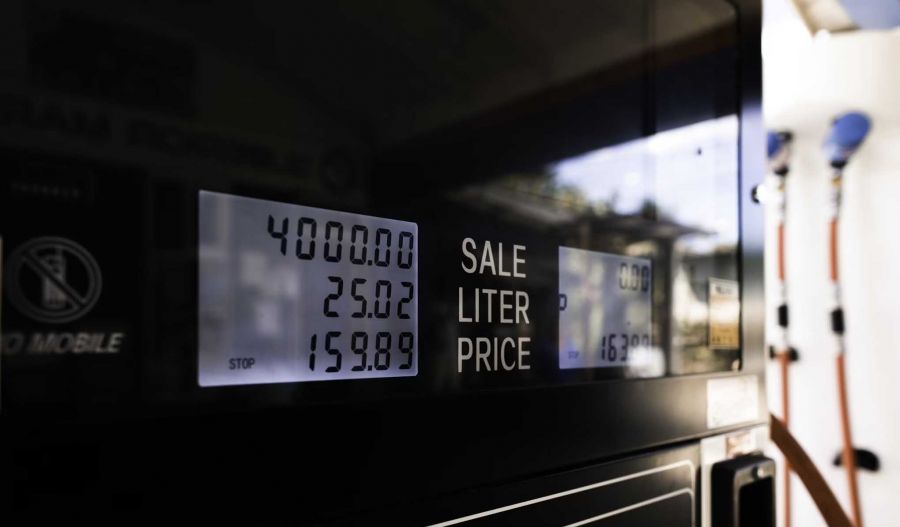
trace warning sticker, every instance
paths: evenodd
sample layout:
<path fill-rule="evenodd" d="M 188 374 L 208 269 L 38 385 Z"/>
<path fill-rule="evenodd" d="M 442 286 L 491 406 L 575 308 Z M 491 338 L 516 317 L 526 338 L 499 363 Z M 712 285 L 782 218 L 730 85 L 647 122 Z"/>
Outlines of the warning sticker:
<path fill-rule="evenodd" d="M 708 333 L 709 347 L 715 349 L 732 349 L 740 347 L 740 307 L 739 284 L 735 281 L 709 278 L 709 314 L 708 321 L 709 329 Z"/>
<path fill-rule="evenodd" d="M 707 426 L 711 429 L 757 420 L 759 409 L 759 381 L 756 375 L 711 379 L 707 381 Z"/>
<path fill-rule="evenodd" d="M 14 251 L 8 263 L 10 301 L 21 313 L 38 322 L 49 323 L 65 323 L 79 319 L 93 308 L 100 296 L 102 288 L 101 272 L 96 260 L 83 246 L 69 239 L 57 237 L 43 237 L 29 240 Z"/>

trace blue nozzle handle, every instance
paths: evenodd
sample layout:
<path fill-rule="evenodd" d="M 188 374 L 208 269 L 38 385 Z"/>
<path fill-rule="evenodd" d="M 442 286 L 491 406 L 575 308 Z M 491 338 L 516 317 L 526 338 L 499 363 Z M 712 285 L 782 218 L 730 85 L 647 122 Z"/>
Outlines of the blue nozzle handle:
<path fill-rule="evenodd" d="M 767 134 L 767 155 L 770 160 L 773 159 L 782 147 L 782 144 L 777 132 L 769 131 Z"/>
<path fill-rule="evenodd" d="M 792 133 L 789 131 L 769 131 L 767 134 L 767 153 L 770 169 L 775 174 L 783 177 L 787 175 L 789 170 L 789 144 L 792 139 Z"/>
<path fill-rule="evenodd" d="M 828 135 L 825 140 L 824 146 L 831 165 L 835 167 L 843 167 L 849 160 L 862 143 L 869 132 L 871 127 L 871 121 L 868 116 L 860 112 L 849 112 L 840 115 L 834 119 Z"/>
<path fill-rule="evenodd" d="M 770 130 L 767 134 L 767 155 L 770 161 L 772 161 L 781 154 L 788 145 L 792 139 L 792 133 L 789 131 L 778 131 Z"/>

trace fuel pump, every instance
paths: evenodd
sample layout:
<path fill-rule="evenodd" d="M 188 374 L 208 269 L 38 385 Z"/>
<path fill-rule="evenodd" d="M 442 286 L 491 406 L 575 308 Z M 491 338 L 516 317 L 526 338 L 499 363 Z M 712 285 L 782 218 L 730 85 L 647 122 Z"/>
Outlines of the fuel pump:
<path fill-rule="evenodd" d="M 776 348 L 773 348 L 773 355 L 778 362 L 781 379 L 781 417 L 785 427 L 789 427 L 790 419 L 790 397 L 789 370 L 791 362 L 797 360 L 799 354 L 791 345 L 789 334 L 789 316 L 786 273 L 786 213 L 788 204 L 787 179 L 790 169 L 790 148 L 793 137 L 790 131 L 770 131 L 767 135 L 767 151 L 769 163 L 769 170 L 777 177 L 776 184 L 775 205 L 777 228 L 776 250 L 779 303 L 777 308 L 776 317 L 780 332 L 780 339 Z M 786 460 L 782 479 L 784 503 L 784 527 L 791 527 L 791 470 L 790 465 Z"/>
<path fill-rule="evenodd" d="M 857 477 L 857 466 L 852 437 L 851 417 L 847 389 L 845 362 L 846 349 L 844 333 L 845 325 L 840 286 L 838 250 L 838 234 L 844 170 L 854 153 L 859 149 L 870 130 L 871 124 L 869 117 L 860 112 L 849 112 L 840 115 L 834 119 L 824 143 L 825 152 L 832 170 L 831 183 L 831 217 L 829 225 L 829 244 L 830 278 L 832 285 L 834 307 L 831 313 L 831 325 L 836 343 L 836 379 L 843 447 L 842 459 L 847 475 L 852 515 L 856 527 L 862 527 L 862 513 L 860 505 Z"/>
<path fill-rule="evenodd" d="M 764 215 L 749 193 L 764 178 L 760 122 L 761 3 L 757 0 L 602 0 L 541 3 L 422 0 L 378 6 L 371 2 L 159 3 L 103 0 L 72 6 L 25 0 L 0 4 L 0 23 L 14 25 L 0 105 L 0 231 L 4 241 L 0 449 L 0 522 L 39 523 L 46 512 L 119 512 L 127 519 L 153 513 L 230 516 L 236 507 L 278 523 L 313 525 L 662 525 L 682 527 L 767 525 L 773 521 L 773 463 L 762 455 L 768 443 L 761 228 Z"/>

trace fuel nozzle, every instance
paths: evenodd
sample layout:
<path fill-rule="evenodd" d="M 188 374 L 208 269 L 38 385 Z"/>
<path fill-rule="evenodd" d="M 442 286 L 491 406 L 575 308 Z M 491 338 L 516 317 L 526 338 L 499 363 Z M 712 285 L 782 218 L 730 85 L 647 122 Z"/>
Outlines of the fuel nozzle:
<path fill-rule="evenodd" d="M 865 139 L 871 127 L 871 121 L 868 116 L 861 112 L 848 112 L 835 117 L 824 143 L 824 147 L 832 167 L 838 169 L 843 168 Z"/>
<path fill-rule="evenodd" d="M 786 176 L 789 170 L 790 146 L 792 139 L 792 133 L 788 131 L 769 131 L 767 135 L 767 152 L 770 171 L 779 176 Z"/>

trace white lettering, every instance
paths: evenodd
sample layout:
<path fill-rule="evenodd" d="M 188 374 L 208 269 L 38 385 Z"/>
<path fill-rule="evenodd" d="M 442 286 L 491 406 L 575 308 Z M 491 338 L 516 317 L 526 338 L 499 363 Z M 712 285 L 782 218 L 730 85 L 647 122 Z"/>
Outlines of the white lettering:
<path fill-rule="evenodd" d="M 526 324 L 530 324 L 528 317 L 527 312 L 529 305 L 529 297 L 527 292 L 520 291 L 516 291 L 516 324 L 520 323 L 520 315 Z"/>
<path fill-rule="evenodd" d="M 111 353 L 119 353 L 121 344 L 124 337 L 124 333 L 113 333 L 110 337 L 106 352 Z"/>
<path fill-rule="evenodd" d="M 479 290 L 477 287 L 475 290 L 474 305 L 475 303 L 475 322 L 479 322 L 480 320 L 480 303 L 478 299 L 479 297 Z"/>
<path fill-rule="evenodd" d="M 33 333 L 28 342 L 27 352 L 33 354 L 54 353 L 58 354 L 69 353 L 79 354 L 84 353 L 98 354 L 103 353 L 119 353 L 125 333 L 66 333 Z M 19 335 L 20 343 L 25 341 Z"/>
<path fill-rule="evenodd" d="M 496 275 L 496 268 L 495 268 L 493 255 L 490 243 L 488 241 L 484 246 L 481 261 L 481 265 L 479 270 L 479 274 L 484 274 L 485 267 L 490 267 L 491 273 L 492 274 Z"/>
<path fill-rule="evenodd" d="M 463 362 L 472 358 L 473 348 L 471 339 L 462 337 L 458 339 L 458 373 L 461 373 L 463 370 Z M 464 345 L 467 349 L 465 354 L 463 351 Z"/>
<path fill-rule="evenodd" d="M 530 337 L 520 337 L 518 340 L 518 370 L 530 370 L 530 365 L 525 363 L 524 358 L 530 356 L 530 351 L 525 349 L 525 344 L 530 342 Z"/>
<path fill-rule="evenodd" d="M 530 324 L 528 312 L 530 306 L 529 295 L 526 291 L 487 289 L 476 288 L 470 293 L 466 293 L 465 287 L 458 287 L 458 323 L 492 323 L 496 320 L 502 324 Z M 494 308 L 496 304 L 498 317 L 494 317 Z M 472 307 L 468 309 L 469 299 L 471 297 Z M 495 296 L 499 297 L 497 303 L 493 302 Z M 483 320 L 481 314 L 485 315 Z"/>
<path fill-rule="evenodd" d="M 486 269 L 491 274 L 496 276 L 507 277 L 526 278 L 526 273 L 520 267 L 524 267 L 526 246 L 514 244 L 510 256 L 504 255 L 504 246 L 503 242 L 497 242 L 495 250 L 490 241 L 485 241 L 480 250 L 480 263 L 477 255 L 479 243 L 468 237 L 462 241 L 461 248 L 463 256 L 462 269 L 469 274 L 474 274 L 477 270 L 478 274 L 485 274 Z M 512 262 L 512 272 L 507 268 L 510 258 Z M 503 264 L 506 259 L 506 265 Z"/>
<path fill-rule="evenodd" d="M 79 333 L 76 337 L 73 351 L 76 353 L 80 353 L 89 349 L 90 341 L 90 335 L 83 333 Z"/>
<path fill-rule="evenodd" d="M 513 304 L 508 302 L 507 301 L 507 297 L 511 297 L 513 295 L 513 291 L 504 290 L 500 292 L 500 297 L 499 301 L 500 305 L 500 322 L 505 324 L 509 324 L 513 323 L 513 319 L 507 317 L 507 311 L 513 309 Z"/>
<path fill-rule="evenodd" d="M 498 275 L 500 276 L 507 277 L 511 276 L 510 271 L 504 271 L 503 264 L 503 244 L 499 242 L 498 247 L 498 263 L 499 261 L 498 270 Z"/>
<path fill-rule="evenodd" d="M 506 337 L 501 340 L 499 337 L 478 337 L 474 338 L 460 337 L 457 340 L 457 373 L 462 373 L 467 362 L 474 359 L 475 371 L 480 372 L 504 371 L 523 370 L 530 370 L 530 352 L 526 346 L 530 345 L 530 337 Z"/>
<path fill-rule="evenodd" d="M 528 292 L 513 289 L 473 288 L 467 293 L 463 285 L 458 290 L 458 323 L 473 323 L 500 324 L 530 324 L 528 313 L 530 300 Z M 474 372 L 530 370 L 530 337 L 474 337 L 457 337 L 457 372 L 461 373 L 468 362 L 470 372 L 474 361 Z M 504 254 L 504 244 L 496 241 L 496 246 L 490 241 L 478 242 L 467 236 L 461 243 L 461 267 L 466 274 L 489 274 L 501 277 L 525 278 L 526 245 L 513 245 L 511 250 L 507 247 L 510 254 Z M 471 296 L 472 307 L 467 307 L 468 301 L 467 296 Z M 494 316 L 495 304 L 498 316 Z"/>
<path fill-rule="evenodd" d="M 506 357 L 506 353 L 508 345 L 512 346 L 513 350 L 517 349 L 516 348 L 516 343 L 514 339 L 510 337 L 505 337 L 502 342 L 500 352 L 501 360 L 504 371 L 510 371 L 516 368 L 516 364 L 515 360 L 514 360 L 507 364 Z"/>
<path fill-rule="evenodd" d="M 518 245 L 514 245 L 513 248 L 514 261 L 513 272 L 513 276 L 519 278 L 525 278 L 526 274 L 523 272 L 519 274 L 518 267 L 520 263 L 524 265 L 525 261 L 524 254 L 522 258 L 519 258 L 519 251 L 521 250 L 523 254 L 526 250 L 525 246 Z"/>
<path fill-rule="evenodd" d="M 497 293 L 497 290 L 493 289 L 483 289 L 482 291 L 487 298 L 487 314 L 488 312 L 487 321 L 488 323 L 492 323 L 493 320 L 492 315 L 492 299 L 493 295 Z M 476 300 L 477 302 L 477 295 Z"/>
<path fill-rule="evenodd" d="M 463 287 L 459 287 L 459 301 L 458 310 L 459 316 L 458 321 L 462 323 L 468 323 L 472 322 L 472 318 L 464 316 Z M 476 304 L 477 307 L 477 301 Z"/>
<path fill-rule="evenodd" d="M 56 347 L 52 350 L 58 353 L 62 353 L 68 351 L 72 351 L 75 339 L 72 333 L 62 333 L 57 335 L 56 340 Z"/>
<path fill-rule="evenodd" d="M 50 342 L 52 338 L 53 334 L 46 334 L 36 333 L 32 335 L 29 346 L 29 351 L 33 353 L 44 353 L 49 351 Z"/>
<path fill-rule="evenodd" d="M 475 256 L 467 247 L 471 246 L 474 250 L 477 246 L 475 242 L 472 238 L 465 238 L 462 243 L 462 249 L 463 255 L 469 259 L 471 263 L 471 267 L 467 267 L 465 262 L 462 262 L 462 268 L 466 273 L 471 274 L 475 272 L 477 268 L 477 260 Z"/>
<path fill-rule="evenodd" d="M 483 361 L 485 366 L 486 371 L 491 371 L 490 365 L 488 358 L 491 353 L 491 344 L 489 339 L 484 337 L 478 337 L 476 340 L 476 372 L 481 370 L 480 369 L 481 362 Z"/>

